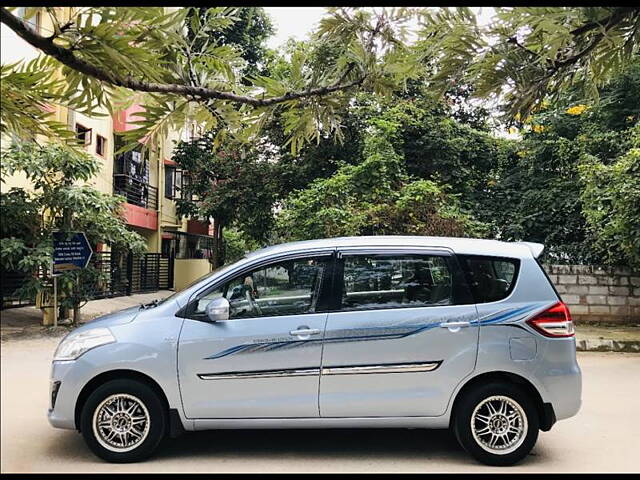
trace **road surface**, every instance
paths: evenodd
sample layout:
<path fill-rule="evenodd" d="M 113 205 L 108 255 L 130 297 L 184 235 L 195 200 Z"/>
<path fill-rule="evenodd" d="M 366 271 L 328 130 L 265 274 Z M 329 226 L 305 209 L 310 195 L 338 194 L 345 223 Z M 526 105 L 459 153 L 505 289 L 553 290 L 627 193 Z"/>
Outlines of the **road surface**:
<path fill-rule="evenodd" d="M 583 406 L 577 417 L 557 423 L 550 432 L 542 433 L 532 453 L 520 465 L 503 469 L 479 465 L 463 451 L 447 431 L 407 430 L 297 430 L 217 431 L 189 433 L 165 445 L 153 459 L 142 463 L 119 465 L 105 463 L 92 455 L 77 432 L 55 429 L 49 426 L 46 417 L 51 357 L 59 339 L 45 338 L 6 341 L 1 344 L 1 411 L 0 468 L 1 472 L 257 472 L 503 472 L 640 472 L 640 456 L 638 452 L 638 432 L 640 428 L 640 354 L 582 352 L 578 358 L 583 371 Z"/>

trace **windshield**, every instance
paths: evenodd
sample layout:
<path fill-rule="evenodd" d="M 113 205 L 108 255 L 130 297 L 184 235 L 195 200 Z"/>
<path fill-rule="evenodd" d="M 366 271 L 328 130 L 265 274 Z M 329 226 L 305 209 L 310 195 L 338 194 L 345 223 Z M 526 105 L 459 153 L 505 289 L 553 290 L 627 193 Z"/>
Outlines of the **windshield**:
<path fill-rule="evenodd" d="M 172 300 L 176 299 L 184 294 L 193 287 L 201 283 L 206 283 L 212 276 L 224 273 L 229 270 L 239 262 L 240 260 L 229 264 L 225 265 L 214 270 L 198 278 L 185 287 L 180 290 L 175 292 L 169 296 L 163 299 L 156 302 L 156 306 Z M 243 260 L 247 257 L 243 257 L 241 260 Z"/>

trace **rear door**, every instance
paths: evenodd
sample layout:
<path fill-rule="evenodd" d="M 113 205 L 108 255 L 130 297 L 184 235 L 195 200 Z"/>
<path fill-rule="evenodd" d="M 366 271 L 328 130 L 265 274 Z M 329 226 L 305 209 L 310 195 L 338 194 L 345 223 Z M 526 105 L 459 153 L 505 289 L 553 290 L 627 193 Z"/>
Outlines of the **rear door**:
<path fill-rule="evenodd" d="M 477 312 L 456 259 L 449 251 L 429 249 L 354 249 L 341 249 L 337 259 L 334 295 L 336 302 L 328 316 L 325 334 L 320 382 L 320 413 L 322 417 L 357 417 L 436 416 L 444 413 L 452 391 L 459 382 L 475 368 L 478 340 Z"/>

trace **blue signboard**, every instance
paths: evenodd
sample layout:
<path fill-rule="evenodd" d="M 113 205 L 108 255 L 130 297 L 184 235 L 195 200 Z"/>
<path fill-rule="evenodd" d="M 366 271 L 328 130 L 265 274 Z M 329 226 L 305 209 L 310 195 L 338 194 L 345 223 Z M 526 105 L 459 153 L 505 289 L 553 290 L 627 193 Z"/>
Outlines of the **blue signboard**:
<path fill-rule="evenodd" d="M 93 252 L 84 232 L 69 233 L 59 232 L 53 232 L 53 245 L 54 249 L 53 260 L 53 271 L 54 275 L 71 270 L 82 269 L 87 266 Z"/>

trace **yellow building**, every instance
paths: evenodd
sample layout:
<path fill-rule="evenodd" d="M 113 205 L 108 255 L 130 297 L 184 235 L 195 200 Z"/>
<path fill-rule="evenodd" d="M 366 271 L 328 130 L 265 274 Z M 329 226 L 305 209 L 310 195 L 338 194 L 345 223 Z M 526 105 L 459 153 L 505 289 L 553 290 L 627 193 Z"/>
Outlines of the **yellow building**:
<path fill-rule="evenodd" d="M 98 245 L 96 257 L 111 263 L 105 269 L 115 270 L 119 267 L 134 269 L 128 272 L 129 277 L 138 276 L 134 282 L 129 278 L 128 291 L 111 293 L 132 293 L 136 291 L 170 288 L 178 290 L 210 271 L 211 267 L 208 259 L 212 242 L 207 224 L 183 218 L 177 215 L 175 198 L 180 194 L 181 173 L 171 159 L 174 141 L 187 138 L 187 129 L 183 132 L 172 132 L 158 144 L 146 145 L 121 155 L 113 154 L 119 147 L 119 133 L 135 128 L 131 122 L 136 120 L 135 115 L 143 109 L 140 105 L 135 105 L 112 116 L 89 117 L 73 110 L 54 106 L 52 116 L 64 123 L 83 141 L 86 152 L 96 157 L 103 164 L 99 174 L 89 182 L 101 192 L 121 195 L 125 198 L 124 213 L 128 227 L 138 233 L 146 240 L 148 254 L 135 265 L 125 265 L 127 255 L 120 255 L 119 266 L 115 261 L 115 252 L 111 252 L 108 245 Z M 35 57 L 40 53 L 2 24 L 2 64 Z M 52 30 L 52 25 L 46 23 L 49 15 L 38 14 L 26 20 L 43 35 Z M 24 176 L 16 175 L 5 179 L 3 191 L 15 187 L 31 188 Z M 57 7 L 59 18 L 68 20 L 72 7 Z M 24 7 L 13 12 L 24 17 Z M 4 137 L 3 144 L 9 140 Z"/>

